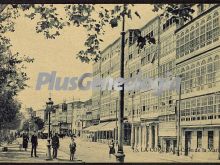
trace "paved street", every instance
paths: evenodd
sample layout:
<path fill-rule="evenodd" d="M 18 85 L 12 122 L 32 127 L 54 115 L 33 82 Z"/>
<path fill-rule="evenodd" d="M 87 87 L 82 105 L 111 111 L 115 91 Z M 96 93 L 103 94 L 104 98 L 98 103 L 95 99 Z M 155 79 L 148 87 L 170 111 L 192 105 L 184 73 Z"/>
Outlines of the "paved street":
<path fill-rule="evenodd" d="M 109 149 L 107 144 L 98 143 L 94 142 L 87 142 L 80 140 L 82 139 L 77 139 L 76 141 L 77 145 L 77 149 L 76 154 L 77 159 L 83 160 L 83 162 L 116 162 L 115 156 L 111 156 L 111 158 L 110 159 L 108 153 Z M 125 162 L 191 162 L 191 159 L 188 157 L 178 157 L 174 155 L 168 154 L 162 154 L 155 152 L 133 152 L 130 147 L 131 146 L 126 146 L 125 145 L 124 150 L 126 156 L 125 158 Z M 62 145 L 61 144 L 60 150 L 64 152 L 68 152 L 68 146 L 70 139 L 71 138 L 67 138 L 59 140 Z"/>
<path fill-rule="evenodd" d="M 46 148 L 47 141 L 45 140 L 39 139 L 39 144 L 37 152 L 38 158 L 32 157 L 30 155 L 31 148 L 29 142 L 29 147 L 27 151 L 20 150 L 18 143 L 21 143 L 21 139 L 18 139 L 17 143 L 12 143 L 14 144 L 9 145 L 9 152 L 4 152 L 0 151 L 0 162 L 45 162 L 49 163 L 58 162 L 73 163 L 69 159 L 69 147 L 70 139 L 71 138 L 67 137 L 60 140 L 60 147 L 58 151 L 58 159 L 50 161 L 46 161 L 46 157 L 47 147 Z M 103 162 L 105 163 L 116 162 L 115 156 L 109 157 L 108 153 L 109 149 L 107 144 L 98 143 L 94 142 L 89 142 L 83 141 L 79 138 L 76 138 L 77 148 L 74 162 Z M 125 162 L 220 162 L 217 160 L 207 160 L 201 159 L 196 159 L 189 156 L 189 157 L 182 156 L 178 157 L 175 155 L 165 153 L 149 152 L 133 152 L 129 146 L 124 146 L 124 151 L 126 156 L 125 158 Z"/>
<path fill-rule="evenodd" d="M 124 146 L 124 152 L 126 156 L 125 158 L 125 162 L 135 162 L 139 163 L 144 162 L 220 162 L 220 161 L 216 159 L 215 160 L 205 159 L 208 157 L 191 158 L 193 157 L 187 156 L 189 157 L 183 156 L 178 156 L 168 153 L 148 152 L 134 152 L 132 151 L 130 146 Z M 108 153 L 109 149 L 107 144 L 105 144 L 94 142 L 89 142 L 83 141 L 77 137 L 76 141 L 77 145 L 76 158 L 83 161 L 84 162 L 106 162 L 104 163 L 111 162 L 116 162 L 115 156 L 111 156 L 111 158 L 110 159 Z M 60 150 L 61 151 L 67 153 L 69 152 L 69 146 L 70 138 L 65 138 L 60 140 L 61 145 Z"/>
<path fill-rule="evenodd" d="M 48 161 L 46 160 L 47 156 L 47 146 L 46 148 L 47 140 L 45 139 L 40 139 L 38 140 L 38 144 L 37 153 L 38 157 L 31 157 L 31 143 L 29 142 L 27 151 L 24 151 L 23 147 L 22 149 L 19 148 L 19 144 L 22 144 L 22 139 L 17 139 L 17 141 L 12 144 L 9 144 L 8 147 L 9 148 L 8 152 L 2 152 L 2 147 L 0 147 L 0 162 L 42 162 L 50 163 L 59 162 L 72 163 L 72 161 L 69 161 L 69 154 L 61 151 L 60 152 L 59 154 L 63 156 L 58 156 L 58 159 L 55 159 L 51 161 Z M 76 159 L 74 162 L 81 162 Z"/>

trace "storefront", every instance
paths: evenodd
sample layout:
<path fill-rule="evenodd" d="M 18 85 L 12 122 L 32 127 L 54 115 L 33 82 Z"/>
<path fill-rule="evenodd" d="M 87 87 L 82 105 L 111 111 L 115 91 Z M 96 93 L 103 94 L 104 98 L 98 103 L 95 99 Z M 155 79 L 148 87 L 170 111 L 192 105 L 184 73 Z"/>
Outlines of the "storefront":
<path fill-rule="evenodd" d="M 177 147 L 176 149 L 177 145 L 177 141 L 176 128 L 176 122 L 174 121 L 160 121 L 159 126 L 159 132 L 158 137 L 159 135 L 160 151 L 163 152 L 175 154 Z"/>
<path fill-rule="evenodd" d="M 83 128 L 84 140 L 86 136 L 87 137 L 90 138 L 90 141 L 100 142 L 103 143 L 107 143 L 111 140 L 117 141 L 117 121 L 111 121 L 109 122 L 104 122 L 97 125 L 95 125 L 88 127 L 84 129 Z M 126 145 L 130 145 L 131 140 L 131 126 L 129 123 L 125 122 L 124 125 L 124 142 Z"/>
<path fill-rule="evenodd" d="M 181 150 L 183 155 L 188 156 L 199 157 L 205 153 L 205 155 L 211 159 L 216 159 L 218 158 L 219 144 L 219 137 L 220 126 L 218 125 L 203 125 L 199 126 L 186 126 L 188 127 L 183 126 L 182 129 L 181 133 L 182 141 Z"/>

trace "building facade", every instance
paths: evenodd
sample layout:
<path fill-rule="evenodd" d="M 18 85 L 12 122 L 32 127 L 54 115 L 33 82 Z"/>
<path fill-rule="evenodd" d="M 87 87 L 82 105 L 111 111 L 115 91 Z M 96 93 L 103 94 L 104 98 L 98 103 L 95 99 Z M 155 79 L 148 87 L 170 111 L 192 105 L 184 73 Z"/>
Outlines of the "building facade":
<path fill-rule="evenodd" d="M 197 152 L 212 152 L 209 154 L 217 156 L 217 152 L 219 148 L 220 127 L 219 126 L 220 122 L 219 118 L 220 106 L 220 94 L 219 96 L 220 86 L 219 82 L 220 78 L 219 70 L 220 72 L 220 46 L 219 36 L 220 30 L 220 21 L 219 19 L 220 9 L 219 5 L 200 5 L 199 16 L 187 23 L 176 31 L 176 35 L 177 39 L 176 44 L 177 45 L 176 54 L 177 74 L 182 77 L 181 88 L 181 109 L 180 107 L 181 115 L 181 130 L 182 148 L 185 155 L 194 154 Z M 216 151 L 216 154 L 211 153 Z"/>
<path fill-rule="evenodd" d="M 140 29 L 142 36 L 148 35 L 155 38 L 157 44 L 146 44 L 143 49 L 139 49 L 135 41 L 135 31 L 129 30 L 126 34 L 125 59 L 125 78 L 134 78 L 138 76 L 142 78 L 165 78 L 169 80 L 177 76 L 181 76 L 181 92 L 174 90 L 166 90 L 157 96 L 153 90 L 140 91 L 140 90 L 125 91 L 125 107 L 124 111 L 125 117 L 125 130 L 128 122 L 129 133 L 124 132 L 124 141 L 128 141 L 131 146 L 141 151 L 162 151 L 175 153 L 177 148 L 177 136 L 181 136 L 181 148 L 182 154 L 188 155 L 191 151 L 217 151 L 219 144 L 219 112 L 220 106 L 219 100 L 220 96 L 219 92 L 220 88 L 219 79 L 219 55 L 220 50 L 219 45 L 219 38 L 220 28 L 219 15 L 220 9 L 219 5 L 213 4 L 199 4 L 193 6 L 194 11 L 193 19 L 186 22 L 181 21 L 177 25 L 173 19 L 165 19 L 160 17 L 156 17 L 149 21 L 145 26 Z M 117 111 L 119 108 L 119 92 L 114 90 L 95 91 L 92 98 L 93 109 L 100 113 L 100 119 L 101 123 L 95 127 L 90 127 L 99 139 L 109 139 L 113 138 L 117 139 L 115 128 L 117 128 L 117 124 L 112 124 L 113 129 L 109 132 L 103 130 L 108 129 L 103 123 L 117 120 Z M 94 78 L 97 77 L 103 78 L 110 77 L 114 79 L 120 77 L 120 39 L 118 39 L 104 50 L 103 49 L 101 60 L 94 64 L 93 71 Z M 178 119 L 177 112 L 180 111 L 180 123 L 181 135 L 178 134 L 177 119 Z M 177 108 L 180 102 L 180 109 Z"/>
<path fill-rule="evenodd" d="M 110 139 L 117 140 L 117 120 L 120 106 L 119 101 L 119 91 L 109 89 L 112 88 L 108 81 L 106 81 L 106 90 L 101 90 L 99 89 L 93 90 L 92 101 L 92 111 L 98 109 L 100 122 L 99 124 L 95 123 L 96 126 L 91 127 L 86 129 L 88 131 L 92 131 L 95 141 L 106 142 Z M 119 38 L 105 49 L 102 52 L 100 62 L 94 63 L 93 68 L 93 80 L 99 78 L 103 80 L 111 77 L 113 81 L 120 77 L 120 60 L 121 46 L 121 42 L 120 38 Z M 131 135 L 131 123 L 128 122 L 129 109 L 125 108 L 124 118 L 126 122 L 125 121 L 124 128 L 124 141 L 126 145 L 131 143 L 130 139 Z M 125 49 L 125 55 L 128 51 L 128 45 L 135 40 L 136 36 L 134 34 L 134 30 L 128 30 L 125 36 L 126 40 Z M 126 66 L 126 61 L 125 64 Z M 126 102 L 125 105 L 126 107 Z"/>
<path fill-rule="evenodd" d="M 57 133 L 61 135 L 68 135 L 72 134 L 79 135 L 82 133 L 82 128 L 90 126 L 93 121 L 93 117 L 92 119 L 93 114 L 91 109 L 92 103 L 91 99 L 84 101 L 64 101 L 61 103 L 55 104 L 53 107 L 53 111 L 52 109 L 50 118 L 51 122 L 51 132 L 53 133 Z M 48 113 L 45 109 L 44 111 L 45 115 L 44 114 L 45 122 L 45 132 L 48 132 Z"/>
<path fill-rule="evenodd" d="M 72 120 L 72 131 L 75 135 L 80 136 L 81 136 L 84 128 L 89 126 L 92 125 L 93 120 L 92 115 L 93 117 L 92 107 L 92 102 L 90 98 L 89 100 L 83 101 L 74 101 L 73 103 Z"/>

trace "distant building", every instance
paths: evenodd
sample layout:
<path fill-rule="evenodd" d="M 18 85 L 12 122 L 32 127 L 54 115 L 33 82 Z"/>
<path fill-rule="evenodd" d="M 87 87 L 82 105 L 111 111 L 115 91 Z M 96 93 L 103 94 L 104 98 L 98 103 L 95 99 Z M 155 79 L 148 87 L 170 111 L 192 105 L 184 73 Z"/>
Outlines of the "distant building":
<path fill-rule="evenodd" d="M 73 108 L 73 112 L 72 125 L 72 129 L 74 134 L 80 136 L 82 133 L 83 128 L 90 126 L 92 122 L 92 114 L 91 109 L 92 103 L 91 98 L 90 100 L 84 101 L 74 101 Z"/>
<path fill-rule="evenodd" d="M 90 121 L 90 120 L 87 119 L 92 119 L 92 115 L 86 115 L 90 113 L 88 109 L 90 109 L 92 103 L 90 98 L 90 100 L 86 101 L 72 101 L 66 102 L 68 101 L 64 101 L 61 103 L 55 104 L 53 105 L 53 109 L 51 112 L 51 132 L 54 133 L 63 134 L 67 135 L 73 133 L 79 135 L 81 134 L 83 128 L 88 126 Z M 45 117 L 44 115 L 46 125 L 46 129 L 48 129 L 48 112 L 44 109 Z"/>

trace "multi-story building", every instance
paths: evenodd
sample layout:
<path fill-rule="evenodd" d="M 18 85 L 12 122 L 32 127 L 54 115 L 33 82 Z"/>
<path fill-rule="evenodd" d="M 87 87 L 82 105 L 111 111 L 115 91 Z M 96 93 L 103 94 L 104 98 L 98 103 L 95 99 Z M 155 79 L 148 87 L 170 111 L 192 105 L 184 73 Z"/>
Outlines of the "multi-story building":
<path fill-rule="evenodd" d="M 219 18 L 220 10 L 220 5 L 208 5 L 202 4 L 197 7 L 199 7 L 198 16 L 191 21 L 176 30 L 176 35 L 177 39 L 176 44 L 176 56 L 177 74 L 182 77 L 181 88 L 181 105 L 180 109 L 181 113 L 181 129 L 182 149 L 186 156 L 189 152 L 194 153 L 212 151 L 217 151 L 219 148 L 220 112 L 220 97 L 219 93 L 220 89 L 220 73 L 219 75 L 220 67 L 220 42 L 219 38 L 220 30 L 220 22 Z M 210 155 L 217 156 L 211 152 Z"/>
<path fill-rule="evenodd" d="M 93 94 L 92 101 L 93 106 L 92 108 L 93 110 L 100 109 L 96 112 L 99 112 L 100 124 L 90 127 L 85 130 L 91 130 L 94 134 L 96 140 L 104 142 L 109 139 L 117 139 L 117 117 L 119 109 L 119 91 L 113 90 L 101 90 L 95 89 L 97 90 L 93 90 Z M 94 63 L 93 68 L 93 79 L 100 78 L 103 80 L 106 78 L 111 78 L 115 80 L 120 77 L 120 58 L 121 46 L 121 42 L 120 38 L 114 42 L 102 51 L 100 62 Z M 134 34 L 134 30 L 129 30 L 126 32 L 126 36 L 125 55 L 128 51 L 128 45 L 135 41 L 132 39 L 137 37 Z M 124 125 L 124 141 L 128 144 L 130 144 L 131 128 L 130 123 L 126 122 Z M 124 117 L 127 122 L 128 112 L 129 114 L 127 107 L 125 110 Z M 108 89 L 110 84 L 106 83 Z"/>
<path fill-rule="evenodd" d="M 130 117 L 132 125 L 132 130 L 131 143 L 132 147 L 135 147 L 142 150 L 149 148 L 153 148 L 158 145 L 158 115 L 160 114 L 158 110 L 158 101 L 156 96 L 154 95 L 152 90 L 146 91 L 142 91 L 138 89 L 138 90 L 127 91 L 127 99 L 128 107 L 131 113 Z M 131 78 L 140 75 L 142 79 L 148 77 L 152 78 L 156 78 L 158 75 L 157 53 L 158 49 L 158 42 L 155 44 L 147 44 L 143 49 L 139 49 L 136 44 L 130 45 L 128 53 L 128 63 L 126 69 L 129 74 L 127 75 Z M 144 27 L 140 29 L 142 36 L 148 35 L 155 38 L 156 41 L 158 37 L 159 17 L 155 17 L 144 26 Z"/>
<path fill-rule="evenodd" d="M 86 101 L 85 100 L 84 107 L 82 110 L 82 118 L 81 116 L 82 120 L 83 124 L 82 123 L 83 127 L 83 128 L 88 127 L 92 125 L 93 125 L 94 121 L 93 120 L 93 116 L 94 116 L 97 114 L 93 115 L 94 111 L 92 111 L 92 99 L 90 99 Z"/>
<path fill-rule="evenodd" d="M 154 90 L 149 90 L 141 91 L 139 90 L 125 91 L 125 123 L 131 124 L 132 128 L 128 135 L 124 132 L 125 141 L 128 140 L 133 147 L 136 147 L 142 151 L 146 150 L 150 151 L 160 149 L 167 152 L 171 151 L 175 152 L 177 148 L 177 136 L 181 136 L 182 149 L 186 155 L 192 150 L 214 150 L 218 148 L 219 138 L 219 104 L 220 95 L 219 72 L 219 37 L 220 30 L 219 13 L 219 5 L 211 4 L 201 4 L 193 6 L 194 10 L 193 19 L 186 22 L 180 20 L 178 25 L 173 19 L 165 19 L 160 17 L 156 17 L 149 21 L 145 26 L 140 29 L 142 36 L 148 35 L 155 38 L 157 44 L 146 44 L 143 49 L 139 49 L 135 43 L 130 41 L 135 41 L 134 30 L 129 30 L 126 34 L 125 59 L 125 79 L 134 78 L 139 75 L 143 78 L 165 78 L 168 80 L 181 75 L 181 92 L 174 90 L 165 90 L 160 95 L 156 95 Z M 100 119 L 101 123 L 96 126 L 90 127 L 93 132 L 97 132 L 98 139 L 107 139 L 116 137 L 112 127 L 116 128 L 115 124 L 107 124 L 115 121 L 119 107 L 119 92 L 112 90 L 98 91 L 93 100 L 93 104 L 99 104 Z M 99 63 L 94 63 L 94 75 L 103 78 L 110 77 L 114 79 L 120 77 L 120 39 L 118 39 L 102 51 L 102 57 Z M 181 98 L 180 102 L 181 124 L 181 135 L 178 134 L 177 117 L 179 98 Z M 111 130 L 110 132 L 105 130 Z"/>
<path fill-rule="evenodd" d="M 158 145 L 162 145 L 163 148 L 166 148 L 165 143 L 175 142 L 176 137 L 175 118 L 175 102 L 174 100 L 175 92 L 169 91 L 165 91 L 159 96 L 155 94 L 155 91 L 151 90 L 141 91 L 139 90 L 127 91 L 125 99 L 130 112 L 130 120 L 132 124 L 131 146 L 136 147 L 141 151 L 146 150 L 152 150 L 158 147 Z M 129 46 L 129 51 L 127 55 L 126 72 L 127 72 L 126 77 L 128 78 L 132 78 L 136 76 L 141 76 L 142 79 L 149 78 L 156 79 L 154 78 L 162 77 L 166 78 L 168 73 L 174 74 L 175 64 L 175 35 L 174 37 L 175 26 L 174 21 L 170 19 L 162 23 L 160 17 L 155 17 L 147 23 L 144 27 L 140 29 L 142 36 L 146 36 L 147 35 L 152 37 L 156 40 L 156 44 L 147 44 L 144 48 L 140 50 L 135 44 Z"/>
<path fill-rule="evenodd" d="M 68 127 L 69 124 L 72 124 L 69 122 L 67 122 L 67 105 L 64 101 L 63 103 L 57 104 L 53 106 L 53 110 L 51 112 L 51 116 L 52 132 L 60 134 L 67 134 L 69 130 Z"/>
<path fill-rule="evenodd" d="M 91 113 L 93 113 L 91 106 L 92 108 L 92 102 L 90 98 L 89 100 L 83 101 L 74 101 L 73 103 L 72 120 L 72 130 L 75 135 L 81 136 L 84 128 L 89 127 L 91 124 L 92 126 L 93 118 L 92 116 L 95 116 Z"/>
<path fill-rule="evenodd" d="M 53 109 L 51 112 L 51 129 L 52 133 L 56 133 L 64 135 L 64 134 L 67 135 L 72 133 L 81 135 L 79 134 L 81 133 L 83 128 L 87 126 L 90 126 L 92 122 L 91 99 L 90 100 L 84 101 L 68 101 L 70 102 L 65 101 L 61 103 L 53 105 Z M 48 113 L 45 114 L 46 124 L 46 129 L 48 129 Z"/>
<path fill-rule="evenodd" d="M 101 91 L 99 90 L 92 90 L 92 117 L 93 125 L 95 125 L 99 123 L 100 117 L 101 101 L 100 102 Z M 100 79 L 101 73 L 101 68 L 100 64 L 101 64 L 99 60 L 98 62 L 94 63 L 93 66 L 93 81 Z"/>
<path fill-rule="evenodd" d="M 63 103 L 57 104 L 53 106 L 53 110 L 51 112 L 51 121 L 52 129 L 51 129 L 53 133 L 64 134 L 68 134 L 72 132 L 72 110 L 73 112 L 72 106 L 72 102 L 68 103 L 67 103 L 64 101 Z"/>
<path fill-rule="evenodd" d="M 177 95 L 176 91 L 172 91 L 166 90 L 159 96 L 158 100 L 159 114 L 158 142 L 161 147 L 162 150 L 167 152 L 171 151 L 175 151 L 175 149 L 177 145 L 177 140 L 176 136 L 177 136 L 175 115 L 176 105 Z M 160 38 L 159 36 L 160 44 L 159 59 L 158 63 L 159 67 L 159 77 L 168 78 L 176 75 L 176 41 L 175 30 L 177 26 L 174 21 L 175 20 L 169 19 L 162 23 L 160 25 Z"/>

